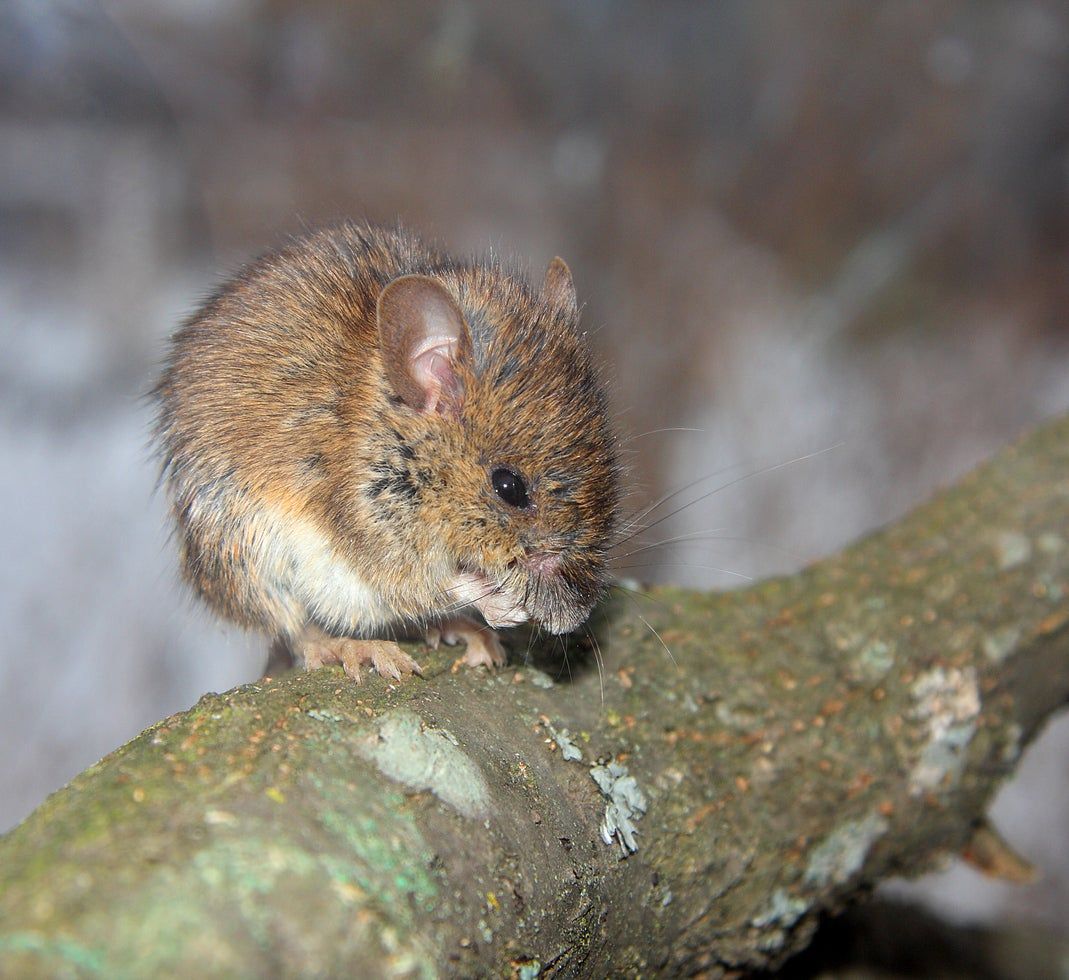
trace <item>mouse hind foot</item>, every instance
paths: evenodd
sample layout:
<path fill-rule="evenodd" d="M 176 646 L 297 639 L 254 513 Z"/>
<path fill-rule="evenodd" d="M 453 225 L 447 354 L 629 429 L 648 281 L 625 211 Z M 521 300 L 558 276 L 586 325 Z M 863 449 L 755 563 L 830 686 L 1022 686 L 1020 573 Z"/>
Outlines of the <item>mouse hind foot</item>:
<path fill-rule="evenodd" d="M 420 665 L 395 642 L 383 640 L 370 640 L 331 636 L 316 627 L 309 626 L 291 644 L 298 660 L 309 670 L 336 664 L 341 665 L 347 675 L 357 683 L 361 682 L 361 667 L 369 667 L 384 678 L 399 680 L 405 675 L 422 673 Z"/>

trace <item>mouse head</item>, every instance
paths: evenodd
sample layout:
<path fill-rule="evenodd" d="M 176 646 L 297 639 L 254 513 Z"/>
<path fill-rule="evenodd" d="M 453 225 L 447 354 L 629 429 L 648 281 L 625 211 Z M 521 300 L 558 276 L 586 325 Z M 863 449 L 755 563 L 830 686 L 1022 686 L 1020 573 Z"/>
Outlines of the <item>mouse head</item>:
<path fill-rule="evenodd" d="M 438 277 L 411 275 L 393 280 L 381 293 L 376 311 L 385 375 L 398 411 L 421 423 L 408 429 L 427 433 L 416 451 L 424 471 L 420 518 L 435 528 L 449 574 L 440 586 L 445 602 L 476 605 L 491 625 L 509 625 L 529 618 L 557 634 L 581 625 L 607 584 L 606 555 L 616 528 L 620 495 L 616 439 L 609 422 L 606 398 L 589 353 L 577 331 L 578 307 L 569 269 L 561 259 L 552 260 L 538 296 L 525 283 L 490 266 L 453 267 Z"/>

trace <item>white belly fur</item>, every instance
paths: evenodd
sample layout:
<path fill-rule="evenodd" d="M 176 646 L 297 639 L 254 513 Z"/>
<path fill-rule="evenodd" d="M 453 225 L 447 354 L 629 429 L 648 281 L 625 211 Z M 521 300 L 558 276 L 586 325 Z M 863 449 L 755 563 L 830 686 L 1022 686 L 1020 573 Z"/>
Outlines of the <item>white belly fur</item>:
<path fill-rule="evenodd" d="M 268 581 L 300 606 L 306 617 L 322 625 L 339 628 L 352 635 L 366 634 L 391 622 L 396 617 L 383 598 L 334 548 L 327 537 L 309 521 L 267 512 L 258 523 L 260 533 L 255 535 L 257 557 Z M 291 630 L 300 630 L 307 622 L 292 624 Z"/>

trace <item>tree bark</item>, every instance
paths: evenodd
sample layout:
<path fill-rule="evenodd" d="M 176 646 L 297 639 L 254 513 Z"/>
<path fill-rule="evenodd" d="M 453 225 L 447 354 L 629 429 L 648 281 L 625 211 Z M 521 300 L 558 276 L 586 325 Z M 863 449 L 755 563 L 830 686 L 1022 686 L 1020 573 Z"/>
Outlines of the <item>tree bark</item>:
<path fill-rule="evenodd" d="M 562 661 L 560 642 L 519 640 L 511 667 L 496 674 L 451 669 L 452 655 L 413 648 L 427 674 L 392 686 L 373 676 L 357 687 L 334 668 L 288 675 L 202 698 L 191 710 L 164 720 L 83 773 L 0 842 L 0 975 L 348 976 L 708 974 L 772 966 L 807 943 L 817 920 L 892 875 L 920 873 L 967 843 L 993 793 L 1047 717 L 1069 698 L 1069 417 L 1048 425 L 890 528 L 796 575 L 723 595 L 664 589 L 612 599 Z"/>

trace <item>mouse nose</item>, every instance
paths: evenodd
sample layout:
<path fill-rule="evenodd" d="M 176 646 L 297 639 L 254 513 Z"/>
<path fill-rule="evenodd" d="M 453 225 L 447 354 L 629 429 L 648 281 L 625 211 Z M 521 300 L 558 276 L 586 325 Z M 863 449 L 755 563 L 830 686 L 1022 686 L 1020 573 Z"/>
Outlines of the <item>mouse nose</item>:
<path fill-rule="evenodd" d="M 521 559 L 521 564 L 529 571 L 543 577 L 550 577 L 556 575 L 563 561 L 563 555 L 541 551 L 533 551 Z"/>

